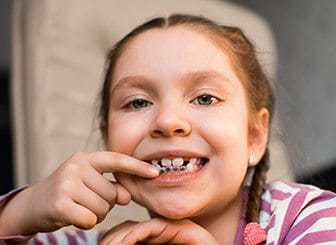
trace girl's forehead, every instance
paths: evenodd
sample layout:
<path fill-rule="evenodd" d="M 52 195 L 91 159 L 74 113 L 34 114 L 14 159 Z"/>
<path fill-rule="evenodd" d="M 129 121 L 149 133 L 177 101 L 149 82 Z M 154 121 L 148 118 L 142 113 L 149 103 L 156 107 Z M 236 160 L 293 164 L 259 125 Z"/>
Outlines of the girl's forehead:
<path fill-rule="evenodd" d="M 165 28 L 156 28 L 150 29 L 144 32 L 139 34 L 132 40 L 129 43 L 124 50 L 124 52 L 129 52 L 139 49 L 137 50 L 145 49 L 144 52 L 148 51 L 148 49 L 152 51 L 151 54 L 155 52 L 158 54 L 167 50 L 167 52 L 171 53 L 175 50 L 181 52 L 181 54 L 187 54 L 196 56 L 198 52 L 203 51 L 200 49 L 205 47 L 208 48 L 212 47 L 217 49 L 214 41 L 210 39 L 209 35 L 205 32 L 201 32 L 201 31 L 191 27 L 181 25 Z M 220 51 L 225 52 L 222 50 L 215 50 Z"/>
<path fill-rule="evenodd" d="M 232 64 L 226 52 L 217 45 L 207 34 L 193 28 L 185 26 L 177 26 L 166 28 L 155 28 L 139 34 L 125 46 L 115 66 L 113 80 L 118 81 L 121 77 L 136 75 L 149 75 L 169 78 L 186 73 L 201 71 L 213 71 L 223 74 L 231 80 L 238 80 L 233 69 Z"/>

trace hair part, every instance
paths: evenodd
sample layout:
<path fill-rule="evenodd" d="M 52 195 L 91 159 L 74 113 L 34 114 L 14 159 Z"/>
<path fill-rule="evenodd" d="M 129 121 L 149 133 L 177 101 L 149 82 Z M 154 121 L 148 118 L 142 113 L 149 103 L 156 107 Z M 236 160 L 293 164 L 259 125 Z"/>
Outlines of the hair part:
<path fill-rule="evenodd" d="M 205 18 L 198 16 L 179 14 L 175 14 L 165 18 L 156 18 L 145 23 L 137 27 L 117 43 L 115 45 L 109 53 L 106 66 L 106 74 L 101 94 L 101 101 L 100 116 L 101 120 L 100 127 L 103 139 L 107 142 L 108 128 L 107 124 L 108 122 L 110 98 L 110 89 L 113 78 L 114 69 L 118 59 L 129 43 L 138 35 L 152 29 L 159 28 L 168 28 L 176 26 L 186 26 L 207 35 L 217 45 L 226 52 L 229 58 L 236 74 L 241 81 L 246 93 L 249 113 L 249 133 L 255 125 L 255 116 L 260 109 L 265 108 L 270 112 L 270 118 L 272 118 L 274 107 L 274 97 L 272 89 L 257 59 L 253 45 L 239 28 L 219 25 Z M 251 183 L 246 218 L 246 222 L 258 222 L 258 216 L 260 211 L 261 197 L 266 179 L 266 175 L 269 163 L 269 151 L 267 149 L 264 155 L 255 168 Z"/>

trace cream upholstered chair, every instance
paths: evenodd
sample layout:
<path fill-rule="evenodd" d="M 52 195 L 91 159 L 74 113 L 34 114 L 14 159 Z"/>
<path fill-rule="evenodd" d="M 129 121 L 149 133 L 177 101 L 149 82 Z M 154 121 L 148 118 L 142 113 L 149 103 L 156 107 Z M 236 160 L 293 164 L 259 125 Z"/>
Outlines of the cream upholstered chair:
<path fill-rule="evenodd" d="M 75 152 L 102 149 L 99 139 L 99 131 L 94 119 L 98 111 L 96 103 L 102 82 L 106 55 L 114 43 L 137 25 L 153 17 L 178 12 L 204 15 L 223 24 L 241 27 L 256 45 L 261 62 L 272 81 L 276 72 L 276 50 L 271 31 L 267 24 L 253 12 L 229 2 L 212 0 L 145 0 L 139 1 L 125 0 L 121 1 L 105 0 L 94 1 L 90 0 L 15 0 L 13 12 L 13 54 L 12 99 L 14 123 L 16 185 L 21 185 L 38 181 L 52 172 L 58 165 Z M 272 142 L 272 164 L 277 167 L 271 171 L 271 178 L 275 178 L 277 172 L 282 177 L 291 178 L 284 148 L 276 135 Z M 143 209 L 132 203 L 130 206 L 116 209 L 105 222 L 114 224 L 129 218 L 145 219 L 147 215 Z M 278 132 L 279 126 L 275 126 Z"/>

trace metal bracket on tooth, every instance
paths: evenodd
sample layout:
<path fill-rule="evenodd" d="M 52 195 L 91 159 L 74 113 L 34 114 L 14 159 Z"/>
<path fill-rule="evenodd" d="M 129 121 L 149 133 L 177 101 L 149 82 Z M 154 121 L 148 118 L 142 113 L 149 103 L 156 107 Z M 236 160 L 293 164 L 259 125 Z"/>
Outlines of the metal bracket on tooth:
<path fill-rule="evenodd" d="M 176 167 L 172 166 L 171 167 L 161 166 L 160 169 L 160 173 L 165 173 L 171 171 L 183 171 L 187 169 L 186 166 L 182 165 L 180 167 Z"/>

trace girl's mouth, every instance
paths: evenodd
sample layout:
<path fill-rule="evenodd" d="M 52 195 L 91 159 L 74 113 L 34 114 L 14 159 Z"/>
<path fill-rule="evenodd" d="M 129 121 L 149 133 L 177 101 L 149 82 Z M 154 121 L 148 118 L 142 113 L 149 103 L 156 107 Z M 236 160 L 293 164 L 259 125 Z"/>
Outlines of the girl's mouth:
<path fill-rule="evenodd" d="M 147 161 L 149 163 L 159 168 L 160 170 L 160 174 L 169 173 L 167 172 L 182 173 L 191 173 L 199 171 L 202 168 L 207 164 L 208 160 L 207 158 L 189 158 L 176 157 L 172 158 L 166 158 L 158 159 Z"/>
<path fill-rule="evenodd" d="M 160 175 L 156 178 L 150 181 L 151 183 L 155 183 L 155 185 L 162 186 L 178 186 L 186 184 L 193 180 L 197 179 L 204 171 L 206 167 L 209 162 L 209 158 L 197 157 L 190 158 L 182 157 L 174 157 L 170 158 L 164 158 L 146 161 L 147 162 L 158 167 L 160 170 Z"/>

